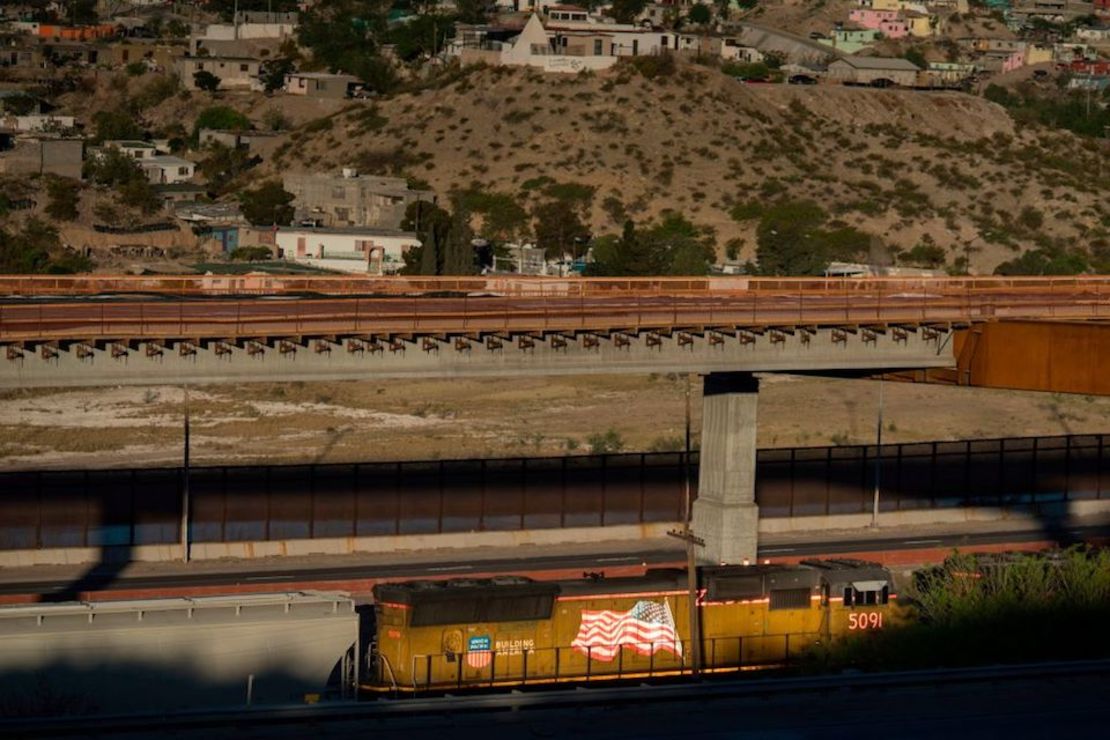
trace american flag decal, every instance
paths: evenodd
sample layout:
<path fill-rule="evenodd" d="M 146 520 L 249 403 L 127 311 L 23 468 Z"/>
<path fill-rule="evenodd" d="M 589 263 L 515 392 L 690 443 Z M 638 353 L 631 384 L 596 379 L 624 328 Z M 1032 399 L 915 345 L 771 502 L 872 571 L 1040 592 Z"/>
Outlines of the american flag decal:
<path fill-rule="evenodd" d="M 670 652 L 677 656 L 682 657 L 682 645 L 676 632 L 675 623 L 668 603 L 639 600 L 629 611 L 599 610 L 582 610 L 579 631 L 571 645 L 581 653 L 599 661 L 609 662 L 615 659 L 623 647 L 644 655 L 650 655 L 662 651 Z"/>

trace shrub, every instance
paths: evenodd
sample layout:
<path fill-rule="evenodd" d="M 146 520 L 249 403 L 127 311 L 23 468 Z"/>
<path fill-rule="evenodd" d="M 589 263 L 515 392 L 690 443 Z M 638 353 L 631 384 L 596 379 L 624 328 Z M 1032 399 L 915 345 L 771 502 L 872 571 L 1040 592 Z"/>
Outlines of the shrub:
<path fill-rule="evenodd" d="M 229 256 L 232 260 L 241 261 L 257 261 L 270 259 L 272 255 L 270 248 L 265 246 L 245 246 L 238 247 L 231 252 Z"/>
<path fill-rule="evenodd" d="M 675 74 L 677 66 L 673 56 L 669 54 L 660 54 L 662 55 L 648 56 L 620 57 L 620 65 L 630 67 L 647 79 L 651 80 L 670 77 Z"/>
<path fill-rule="evenodd" d="M 592 452 L 599 454 L 609 454 L 619 452 L 624 449 L 625 443 L 623 438 L 617 430 L 611 428 L 603 433 L 596 433 L 592 434 L 587 437 L 587 443 L 590 447 Z"/>
<path fill-rule="evenodd" d="M 76 219 L 78 212 L 78 206 L 80 190 L 80 184 L 72 179 L 52 176 L 47 179 L 46 188 L 50 200 L 46 208 L 46 213 L 56 220 L 69 221 Z"/>

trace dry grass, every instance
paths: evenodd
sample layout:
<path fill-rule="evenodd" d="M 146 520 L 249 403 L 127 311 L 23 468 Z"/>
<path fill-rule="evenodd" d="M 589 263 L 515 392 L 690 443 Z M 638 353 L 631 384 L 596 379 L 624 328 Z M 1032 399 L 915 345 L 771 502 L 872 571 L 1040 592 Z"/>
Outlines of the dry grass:
<path fill-rule="evenodd" d="M 659 449 L 676 444 L 683 434 L 684 379 L 676 376 L 594 376 L 523 379 L 270 384 L 215 387 L 190 394 L 195 463 L 386 460 L 578 454 L 589 451 L 588 437 L 613 429 L 623 438 L 627 450 Z M 122 389 L 9 393 L 0 398 L 0 467 L 112 466 L 174 464 L 180 461 L 182 438 L 181 390 L 176 388 Z M 884 440 L 893 442 L 980 437 L 1103 432 L 1110 417 L 1110 399 L 890 383 L 886 387 Z M 874 440 L 877 385 L 873 382 L 774 375 L 764 378 L 760 399 L 759 444 L 764 447 L 860 443 Z M 695 380 L 692 404 L 695 435 L 700 425 L 700 388 Z"/>

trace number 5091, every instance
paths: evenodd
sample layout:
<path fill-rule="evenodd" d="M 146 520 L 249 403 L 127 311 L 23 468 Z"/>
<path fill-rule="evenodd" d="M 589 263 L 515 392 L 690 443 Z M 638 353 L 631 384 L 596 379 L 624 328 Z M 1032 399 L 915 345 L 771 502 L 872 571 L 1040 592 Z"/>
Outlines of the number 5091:
<path fill-rule="evenodd" d="M 859 630 L 878 629 L 882 628 L 882 612 L 860 613 L 853 613 L 848 614 L 848 630 Z"/>

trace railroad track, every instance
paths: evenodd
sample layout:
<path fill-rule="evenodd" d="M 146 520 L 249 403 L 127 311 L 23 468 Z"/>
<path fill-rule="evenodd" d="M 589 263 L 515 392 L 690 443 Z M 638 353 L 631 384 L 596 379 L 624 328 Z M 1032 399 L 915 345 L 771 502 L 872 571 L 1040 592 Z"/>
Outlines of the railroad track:
<path fill-rule="evenodd" d="M 332 724 L 353 723 L 355 727 L 380 729 L 422 718 L 455 722 L 467 717 L 492 719 L 507 712 L 614 710 L 624 706 L 639 707 L 696 703 L 702 705 L 730 700 L 774 699 L 787 696 L 799 706 L 804 706 L 808 696 L 828 696 L 832 691 L 852 695 L 918 690 L 961 691 L 963 687 L 986 684 L 1002 695 L 1007 685 L 1032 682 L 1046 683 L 1066 678 L 1086 682 L 1105 681 L 1110 675 L 1110 659 L 948 669 L 827 675 L 804 677 L 732 678 L 725 680 L 688 680 L 675 683 L 596 687 L 460 696 L 449 696 L 310 705 L 255 707 L 127 715 L 0 720 L 0 733 L 7 737 L 147 737 L 153 732 L 178 736 L 188 733 L 205 734 L 228 728 L 246 728 L 264 737 L 269 729 L 286 733 L 325 733 Z M 880 698 L 874 708 L 878 716 L 886 699 Z"/>

